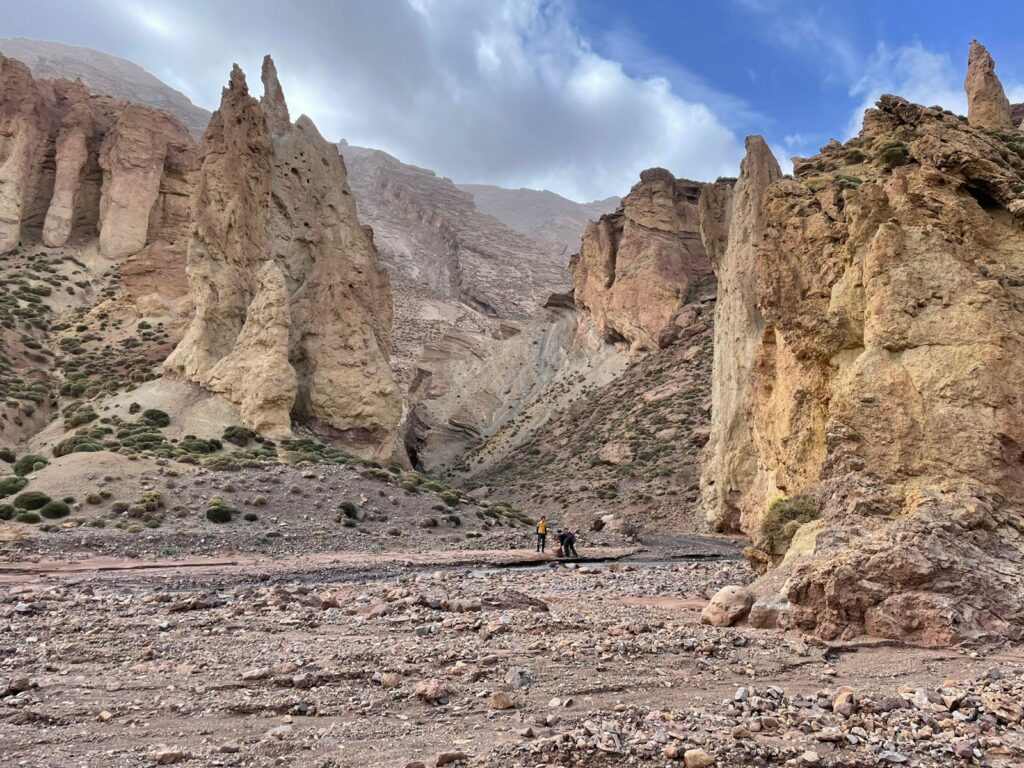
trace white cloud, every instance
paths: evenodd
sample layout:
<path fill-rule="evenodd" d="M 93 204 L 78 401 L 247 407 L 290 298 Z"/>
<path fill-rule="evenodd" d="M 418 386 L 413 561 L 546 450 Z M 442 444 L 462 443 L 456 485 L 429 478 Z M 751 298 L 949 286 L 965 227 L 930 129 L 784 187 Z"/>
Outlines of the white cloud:
<path fill-rule="evenodd" d="M 108 0 L 87 10 L 73 0 L 62 0 L 46 7 L 51 38 L 63 28 L 80 27 L 88 15 L 91 45 L 131 59 L 183 88 L 196 103 L 214 109 L 232 62 L 237 61 L 249 75 L 250 89 L 259 93 L 259 62 L 264 51 L 273 54 L 292 114 L 307 113 L 326 137 L 382 148 L 405 161 L 432 168 L 459 181 L 548 188 L 578 200 L 625 194 L 645 167 L 661 165 L 682 176 L 705 180 L 736 172 L 743 145 L 727 126 L 723 111 L 745 109 L 741 101 L 717 93 L 687 73 L 625 66 L 613 53 L 599 54 L 577 29 L 572 0 L 354 0 L 338 2 L 285 4 L 268 0 L 201 2 L 197 0 L 153 0 L 141 15 L 128 0 Z"/>

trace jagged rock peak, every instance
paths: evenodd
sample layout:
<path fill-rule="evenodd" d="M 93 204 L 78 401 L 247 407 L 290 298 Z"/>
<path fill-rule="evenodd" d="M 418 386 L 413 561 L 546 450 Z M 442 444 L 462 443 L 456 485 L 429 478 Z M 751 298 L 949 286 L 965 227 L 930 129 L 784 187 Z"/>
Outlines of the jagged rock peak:
<path fill-rule="evenodd" d="M 731 181 L 720 182 L 705 189 L 701 202 L 701 230 L 705 245 L 711 255 L 718 283 L 718 296 L 715 309 L 711 431 L 705 450 L 701 486 L 706 517 L 715 530 L 735 532 L 746 528 L 744 513 L 739 504 L 752 482 L 756 466 L 748 419 L 751 371 L 763 324 L 758 308 L 756 273 L 757 251 L 764 233 L 764 214 L 762 199 L 769 186 L 781 178 L 781 169 L 762 136 L 750 136 L 745 140 L 746 154 L 741 163 L 740 176 L 734 187 Z"/>
<path fill-rule="evenodd" d="M 184 126 L 167 112 L 91 94 L 81 82 L 35 78 L 23 63 L 0 55 L 0 157 L 6 158 L 0 170 L 0 254 L 13 249 L 19 242 L 39 240 L 52 247 L 62 246 L 73 236 L 85 241 L 98 235 L 101 255 L 119 260 L 158 240 L 173 241 L 181 237 L 187 217 L 182 201 L 188 198 L 189 173 L 194 155 L 194 143 Z"/>
<path fill-rule="evenodd" d="M 184 337 L 164 365 L 239 405 L 244 424 L 274 438 L 288 435 L 296 421 L 362 455 L 389 459 L 395 449 L 401 401 L 388 360 L 392 313 L 390 285 L 373 243 L 372 232 L 359 224 L 344 165 L 335 146 L 325 141 L 306 117 L 290 125 L 272 62 L 266 59 L 263 77 L 268 90 L 261 102 L 248 95 L 244 74 L 236 66 L 199 147 L 201 162 L 192 203 L 193 214 L 186 268 L 197 313 Z"/>
<path fill-rule="evenodd" d="M 1011 108 L 1002 85 L 995 72 L 995 62 L 986 47 L 976 40 L 972 40 L 969 50 L 968 67 L 964 85 L 968 101 L 968 119 L 971 126 L 996 130 L 1013 130 L 1016 126 L 1011 115 Z"/>
<path fill-rule="evenodd" d="M 267 115 L 268 125 L 272 133 L 276 135 L 284 134 L 290 126 L 291 122 L 286 101 L 278 79 L 276 67 L 271 56 L 267 53 L 263 60 L 261 74 L 264 92 L 261 102 Z"/>
<path fill-rule="evenodd" d="M 618 210 L 588 224 L 580 248 L 571 265 L 577 306 L 587 313 L 602 336 L 609 341 L 626 341 L 633 350 L 651 351 L 658 349 L 660 336 L 683 306 L 692 286 L 711 276 L 711 267 L 699 235 L 698 201 L 702 184 L 677 178 L 663 168 L 652 168 L 642 172 L 640 180 L 623 200 Z"/>

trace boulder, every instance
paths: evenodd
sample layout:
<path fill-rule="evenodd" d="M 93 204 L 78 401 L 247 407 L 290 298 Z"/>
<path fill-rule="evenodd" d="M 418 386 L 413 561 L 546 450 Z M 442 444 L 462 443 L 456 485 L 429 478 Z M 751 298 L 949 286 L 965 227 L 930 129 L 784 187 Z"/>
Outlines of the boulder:
<path fill-rule="evenodd" d="M 702 611 L 701 616 L 701 623 L 722 627 L 731 626 L 746 617 L 753 603 L 753 596 L 747 588 L 736 585 L 731 585 L 720 589 Z"/>

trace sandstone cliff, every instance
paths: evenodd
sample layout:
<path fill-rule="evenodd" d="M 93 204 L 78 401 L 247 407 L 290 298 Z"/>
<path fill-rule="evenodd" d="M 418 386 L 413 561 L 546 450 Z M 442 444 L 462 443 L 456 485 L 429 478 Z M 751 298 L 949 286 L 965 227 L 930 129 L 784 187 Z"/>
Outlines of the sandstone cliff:
<path fill-rule="evenodd" d="M 188 176 L 194 157 L 194 144 L 184 127 L 168 113 L 91 94 L 80 82 L 36 79 L 22 62 L 0 56 L 0 179 L 0 252 L 8 252 L 20 243 L 41 241 L 52 248 L 62 246 L 73 237 L 87 240 L 99 234 L 100 254 L 115 261 L 141 250 L 148 242 L 178 240 L 184 233 L 187 221 Z"/>
<path fill-rule="evenodd" d="M 343 161 L 334 146 L 323 139 L 305 115 L 292 124 L 269 56 L 263 67 L 264 95 L 262 102 L 250 96 L 244 74 L 236 66 L 199 148 L 200 162 L 192 199 L 193 218 L 189 237 L 186 269 L 196 310 L 188 331 L 165 365 L 238 404 L 245 424 L 270 436 L 286 435 L 295 420 L 363 455 L 385 458 L 393 453 L 401 409 L 400 397 L 387 359 L 391 341 L 392 300 L 387 276 L 379 261 L 371 232 L 359 224 Z"/>
<path fill-rule="evenodd" d="M 754 538 L 749 559 L 767 573 L 757 589 L 763 594 L 777 589 L 788 603 L 790 624 L 829 638 L 865 633 L 938 645 L 968 638 L 1020 638 L 1024 632 L 1024 416 L 1018 391 L 1024 364 L 1024 137 L 1017 130 L 982 130 L 949 113 L 886 96 L 866 114 L 861 135 L 845 144 L 831 143 L 817 157 L 795 161 L 795 178 L 775 181 L 761 194 L 761 214 L 753 216 L 739 193 L 753 188 L 751 152 L 737 189 L 727 253 L 745 259 L 734 268 L 756 274 L 756 302 L 740 302 L 717 318 L 725 327 L 749 328 L 749 313 L 760 312 L 748 390 L 739 405 L 750 434 L 725 434 L 717 453 L 749 450 L 752 460 L 739 482 L 729 488 L 740 526 Z M 750 333 L 723 339 L 715 332 L 727 358 L 746 361 Z M 751 226 L 742 255 L 733 236 L 742 221 Z M 718 389 L 714 404 L 716 424 L 730 415 Z M 724 376 L 716 349 L 715 383 Z"/>
<path fill-rule="evenodd" d="M 706 187 L 700 203 L 702 237 L 713 264 L 718 283 L 718 293 L 715 314 L 711 429 L 701 479 L 702 498 L 708 523 L 717 531 L 736 532 L 744 529 L 738 504 L 752 481 L 756 464 L 748 422 L 748 404 L 751 370 L 764 323 L 758 308 L 756 278 L 752 268 L 764 229 L 762 197 L 769 185 L 781 178 L 781 170 L 765 141 L 757 136 L 748 138 L 738 181 L 733 189 L 732 182 L 722 182 Z"/>
<path fill-rule="evenodd" d="M 619 210 L 589 224 L 584 234 L 579 254 L 573 258 L 572 267 L 576 305 L 589 314 L 600 333 L 609 341 L 627 341 L 632 349 L 651 351 L 658 348 L 660 336 L 685 303 L 692 286 L 710 277 L 711 266 L 700 239 L 698 206 L 701 184 L 676 179 L 665 169 L 650 169 L 642 172 L 640 181 L 623 200 Z"/>

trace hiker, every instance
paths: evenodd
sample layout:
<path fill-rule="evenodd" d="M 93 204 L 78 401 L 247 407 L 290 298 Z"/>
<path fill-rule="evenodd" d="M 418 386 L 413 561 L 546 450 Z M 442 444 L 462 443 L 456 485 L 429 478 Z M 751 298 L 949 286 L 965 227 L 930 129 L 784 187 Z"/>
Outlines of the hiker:
<path fill-rule="evenodd" d="M 548 524 L 546 517 L 542 515 L 536 526 L 536 534 L 537 538 L 536 547 L 536 551 L 541 553 L 545 552 L 547 529 Z"/>
<path fill-rule="evenodd" d="M 579 555 L 575 547 L 576 535 L 570 530 L 566 530 L 563 535 L 562 542 L 562 550 L 565 557 L 579 558 Z"/>

